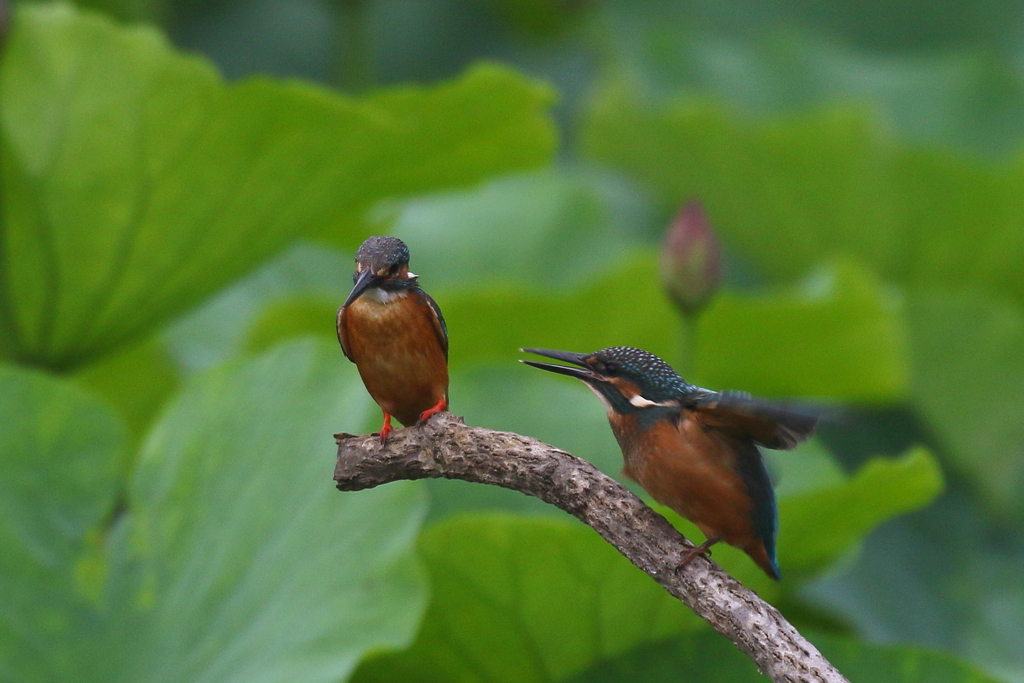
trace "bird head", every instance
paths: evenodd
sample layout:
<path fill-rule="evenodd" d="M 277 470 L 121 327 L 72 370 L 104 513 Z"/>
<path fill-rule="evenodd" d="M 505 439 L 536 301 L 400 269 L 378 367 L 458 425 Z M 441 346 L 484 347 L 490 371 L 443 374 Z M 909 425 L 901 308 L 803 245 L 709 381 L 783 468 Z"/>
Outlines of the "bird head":
<path fill-rule="evenodd" d="M 407 289 L 417 284 L 417 276 L 409 271 L 409 249 L 400 239 L 388 236 L 372 236 L 364 241 L 356 253 L 356 269 L 353 275 L 354 286 L 343 306 L 347 306 L 368 290 L 374 288 L 386 291 L 397 291 Z"/>
<path fill-rule="evenodd" d="M 656 408 L 669 408 L 678 410 L 685 395 L 694 389 L 663 360 L 651 353 L 632 347 L 612 347 L 591 353 L 577 353 L 531 348 L 522 349 L 522 351 L 573 364 L 569 366 L 526 360 L 520 362 L 545 370 L 574 377 L 584 382 L 605 404 L 608 410 L 620 414 L 624 414 Z"/>

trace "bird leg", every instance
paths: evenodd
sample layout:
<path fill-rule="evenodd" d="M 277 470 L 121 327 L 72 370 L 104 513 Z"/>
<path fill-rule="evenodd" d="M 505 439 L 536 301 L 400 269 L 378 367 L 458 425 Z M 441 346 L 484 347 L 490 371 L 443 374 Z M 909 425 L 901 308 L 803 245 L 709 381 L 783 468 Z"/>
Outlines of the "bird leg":
<path fill-rule="evenodd" d="M 391 415 L 384 411 L 384 423 L 380 432 L 380 442 L 382 445 L 386 443 L 388 436 L 393 430 L 391 423 Z"/>
<path fill-rule="evenodd" d="M 447 403 L 446 398 L 442 397 L 434 406 L 421 413 L 419 418 L 419 422 L 424 422 L 434 415 L 443 411 L 447 408 Z"/>
<path fill-rule="evenodd" d="M 686 551 L 676 570 L 680 570 L 692 561 L 696 557 L 702 555 L 710 556 L 711 552 L 710 550 L 711 546 L 720 541 L 720 537 L 716 536 L 706 538 L 705 542 Z"/>

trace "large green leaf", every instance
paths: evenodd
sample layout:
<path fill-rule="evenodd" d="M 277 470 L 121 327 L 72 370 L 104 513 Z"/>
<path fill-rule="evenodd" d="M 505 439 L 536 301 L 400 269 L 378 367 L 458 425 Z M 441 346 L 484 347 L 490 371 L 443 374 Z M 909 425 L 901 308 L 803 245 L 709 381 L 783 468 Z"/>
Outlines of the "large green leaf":
<path fill-rule="evenodd" d="M 68 383 L 34 371 L 0 365 L 0 501 L 0 636 L 0 681 L 61 680 L 60 669 L 71 658 L 70 645 L 78 635 L 74 630 L 87 628 L 87 597 L 76 593 L 74 583 L 90 574 L 90 563 L 82 561 L 101 521 L 111 513 L 120 483 L 119 473 L 125 450 L 125 427 L 108 407 Z"/>
<path fill-rule="evenodd" d="M 611 272 L 564 296 L 556 297 L 551 292 L 508 287 L 449 295 L 442 304 L 454 341 L 451 346 L 452 363 L 497 359 L 512 360 L 520 356 L 518 349 L 526 346 L 587 352 L 618 345 L 636 346 L 673 361 L 679 353 L 680 327 L 677 314 L 661 290 L 657 277 L 657 261 L 654 255 L 641 251 L 628 256 Z"/>
<path fill-rule="evenodd" d="M 1024 680 L 1024 652 L 1020 647 L 1020 634 L 1024 632 L 1024 585 L 1020 580 L 1020 559 L 1024 554 L 1024 540 L 1019 533 L 993 533 L 991 517 L 977 496 L 971 496 L 952 479 L 949 491 L 923 514 L 910 515 L 886 524 L 865 541 L 860 557 L 801 592 L 801 598 L 814 601 L 818 608 L 839 616 L 871 641 L 916 643 L 942 649 L 975 662 L 1011 681 Z"/>
<path fill-rule="evenodd" d="M 868 461 L 854 476 L 843 482 L 788 496 L 780 500 L 780 524 L 779 553 L 783 567 L 788 568 L 796 577 L 822 571 L 833 563 L 878 525 L 890 518 L 925 507 L 943 491 L 943 477 L 936 459 L 926 449 L 918 448 L 899 458 L 878 458 Z"/>
<path fill-rule="evenodd" d="M 903 254 L 892 277 L 896 280 L 926 288 L 956 289 L 973 286 L 980 286 L 1011 295 L 1024 305 L 1024 278 L 1020 266 L 1024 258 L 1024 196 L 1019 192 L 1024 179 L 1024 155 L 1019 154 L 1007 162 L 987 165 L 943 151 L 908 148 L 901 150 L 894 162 L 892 174 L 899 205 L 900 229 L 903 235 Z"/>
<path fill-rule="evenodd" d="M 822 652 L 854 683 L 889 683 L 1000 683 L 998 679 L 948 654 L 911 646 L 889 646 L 867 645 L 852 639 L 833 636 L 818 636 L 814 640 Z"/>
<path fill-rule="evenodd" d="M 327 317 L 316 320 L 310 333 L 332 332 L 337 303 L 352 288 L 353 257 L 322 243 L 299 242 L 240 280 L 221 291 L 164 330 L 163 334 L 169 353 L 186 372 L 192 373 L 215 367 L 242 354 L 248 342 L 252 326 L 270 304 L 307 297 L 331 302 L 333 309 Z M 295 335 L 283 334 L 276 339 Z"/>
<path fill-rule="evenodd" d="M 153 337 L 142 343 L 119 350 L 111 355 L 85 367 L 74 375 L 75 379 L 118 409 L 128 424 L 134 443 L 140 442 L 155 415 L 179 385 L 180 371 L 170 356 L 162 338 Z"/>
<path fill-rule="evenodd" d="M 571 683 L 660 683 L 666 681 L 698 681 L 702 683 L 760 683 L 766 680 L 757 670 L 753 663 L 730 642 L 718 635 L 707 630 L 638 648 L 622 656 L 597 663 L 586 672 L 568 679 Z M 988 676 L 976 668 L 946 654 L 916 648 L 869 645 L 848 637 L 818 636 L 813 639 L 824 656 L 853 683 L 999 683 L 998 679 Z"/>
<path fill-rule="evenodd" d="M 559 168 L 501 178 L 471 190 L 429 196 L 404 202 L 392 225 L 393 234 L 405 240 L 412 250 L 411 268 L 423 276 L 422 283 L 433 291 L 500 284 L 536 289 L 577 285 L 607 270 L 643 235 L 637 228 L 649 219 L 644 201 L 627 184 L 588 168 Z"/>
<path fill-rule="evenodd" d="M 642 2 L 642 12 L 635 0 L 607 0 L 601 3 L 617 68 L 646 94 L 696 92 L 729 102 L 747 118 L 806 110 L 832 102 L 864 102 L 903 138 L 933 140 L 945 146 L 958 145 L 1000 156 L 1021 141 L 1019 122 L 1024 112 L 1024 89 L 1012 59 L 999 44 L 1014 45 L 1020 41 L 1019 26 L 1002 21 L 1001 0 L 966 5 L 955 16 L 936 11 L 931 4 L 851 3 L 828 7 L 815 3 L 792 5 L 780 12 L 765 12 L 757 0 L 737 0 L 726 5 L 676 2 Z M 934 45 L 936 36 L 944 34 L 943 46 Z"/>
<path fill-rule="evenodd" d="M 1024 413 L 1024 306 L 984 291 L 971 290 L 952 293 L 936 291 L 914 291 L 908 306 L 914 369 L 912 388 L 914 400 L 958 470 L 968 475 L 991 509 L 1008 516 L 1017 515 L 1023 508 L 1020 492 L 1024 482 L 1024 422 L 1021 418 Z"/>
<path fill-rule="evenodd" d="M 773 277 L 798 278 L 823 259 L 839 256 L 852 256 L 889 272 L 895 267 L 900 245 L 892 208 L 893 187 L 888 172 L 891 161 L 888 147 L 878 136 L 867 117 L 855 111 L 838 110 L 765 124 L 742 122 L 719 106 L 685 100 L 654 108 L 619 89 L 608 88 L 599 95 L 583 130 L 582 141 L 588 156 L 617 166 L 644 180 L 667 206 L 676 206 L 694 196 L 705 204 L 716 230 L 748 260 Z"/>
<path fill-rule="evenodd" d="M 552 95 L 502 67 L 480 66 L 460 80 L 433 88 L 404 88 L 358 100 L 344 99 L 312 86 L 257 78 L 226 87 L 207 62 L 175 53 L 160 35 L 148 28 L 121 29 L 96 16 L 77 13 L 65 5 L 21 7 L 0 68 L 0 156 L 4 194 L 3 260 L 0 264 L 0 352 L 59 369 L 74 366 L 166 320 L 267 258 L 302 232 L 330 235 L 353 245 L 362 238 L 351 219 L 380 198 L 473 181 L 492 172 L 537 165 L 549 158 L 555 138 L 545 112 Z"/>
<path fill-rule="evenodd" d="M 142 453 L 129 500 L 130 515 L 114 546 L 109 590 L 119 616 L 110 633 L 112 649 L 125 654 L 117 669 L 126 680 L 152 679 L 201 681 L 250 680 L 335 681 L 344 676 L 368 649 L 404 644 L 417 624 L 424 600 L 424 583 L 410 552 L 423 509 L 422 489 L 409 483 L 356 494 L 338 494 L 330 480 L 335 450 L 331 433 L 360 424 L 368 404 L 357 380 L 331 349 L 306 341 L 282 347 L 250 363 L 206 377 L 189 388 L 154 429 Z"/>
<path fill-rule="evenodd" d="M 126 512 L 109 539 L 105 554 L 97 547 L 84 557 L 94 569 L 81 575 L 79 592 L 93 600 L 86 625 L 73 622 L 54 645 L 49 677 L 26 676 L 20 680 L 139 681 L 336 681 L 345 677 L 368 650 L 407 645 L 421 616 L 426 594 L 423 574 L 411 551 L 425 507 L 422 487 L 408 482 L 361 493 L 339 494 L 330 481 L 335 451 L 332 432 L 355 428 L 364 421 L 369 406 L 356 377 L 329 347 L 307 340 L 278 348 L 261 357 L 199 378 L 172 404 L 147 439 L 128 492 Z M 51 599 L 42 582 L 23 585 L 23 599 L 34 604 Z M 53 610 L 47 617 L 60 625 L 70 618 Z"/>
<path fill-rule="evenodd" d="M 1024 172 L 1022 156 L 999 166 L 967 157 L 895 142 L 881 133 L 872 118 L 855 110 L 833 110 L 765 123 L 745 122 L 722 107 L 685 99 L 653 106 L 619 88 L 608 88 L 597 98 L 581 139 L 589 156 L 619 166 L 647 182 L 667 206 L 675 206 L 693 195 L 702 199 L 722 237 L 769 276 L 793 279 L 828 257 L 853 257 L 895 282 L 925 284 L 982 283 L 1024 298 L 1024 282 L 1018 266 L 1024 255 L 1024 232 L 1021 228 L 1022 201 L 1019 189 Z"/>
<path fill-rule="evenodd" d="M 357 671 L 354 681 L 414 681 L 454 683 L 476 681 L 556 681 L 583 669 L 599 659 L 624 653 L 639 644 L 697 626 L 697 618 L 590 529 L 564 522 L 493 515 L 481 515 L 444 522 L 430 528 L 421 538 L 420 551 L 432 576 L 433 596 L 418 637 L 410 649 L 369 661 Z"/>
<path fill-rule="evenodd" d="M 756 394 L 780 396 L 810 396 L 851 401 L 899 401 L 906 395 L 909 376 L 905 323 L 895 295 L 884 288 L 873 274 L 848 262 L 812 273 L 799 288 L 761 294 L 721 293 L 699 320 L 695 366 L 696 380 L 710 387 L 742 389 Z"/>

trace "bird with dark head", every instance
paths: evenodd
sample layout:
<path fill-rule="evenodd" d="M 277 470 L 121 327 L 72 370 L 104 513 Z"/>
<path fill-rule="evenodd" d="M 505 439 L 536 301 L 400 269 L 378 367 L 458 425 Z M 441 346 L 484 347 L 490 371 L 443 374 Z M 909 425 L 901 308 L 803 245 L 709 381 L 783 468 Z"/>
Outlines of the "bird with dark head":
<path fill-rule="evenodd" d="M 571 364 L 570 366 L 523 360 L 528 365 L 582 380 L 605 404 L 610 425 L 624 455 L 624 474 L 640 484 L 654 499 L 696 524 L 707 540 L 685 554 L 680 566 L 684 566 L 720 540 L 744 550 L 772 579 L 780 579 L 776 553 L 778 518 L 775 494 L 759 446 L 774 449 L 791 449 L 812 434 L 818 418 L 766 404 L 739 392 L 715 392 L 689 384 L 658 356 L 633 347 L 614 347 L 587 354 L 529 348 L 521 350 Z"/>
<path fill-rule="evenodd" d="M 364 241 L 357 252 L 353 288 L 336 315 L 337 333 L 344 354 L 355 364 L 368 392 L 383 411 L 384 421 L 380 434 L 381 442 L 385 443 L 392 429 L 391 416 L 407 427 L 448 408 L 448 336 L 445 322 L 437 303 L 418 285 L 418 276 L 409 271 L 409 249 L 398 238 L 373 236 Z"/>

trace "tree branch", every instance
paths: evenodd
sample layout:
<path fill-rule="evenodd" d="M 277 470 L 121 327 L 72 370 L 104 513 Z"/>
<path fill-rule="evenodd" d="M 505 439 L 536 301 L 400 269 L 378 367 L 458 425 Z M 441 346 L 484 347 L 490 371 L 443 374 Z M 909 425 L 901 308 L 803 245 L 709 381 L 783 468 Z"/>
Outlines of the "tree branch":
<path fill-rule="evenodd" d="M 335 477 L 338 489 L 345 491 L 361 490 L 402 479 L 447 478 L 500 486 L 534 496 L 567 512 L 594 528 L 605 540 L 749 656 L 773 682 L 849 683 L 774 607 L 770 606 L 708 559 L 697 559 L 679 572 L 680 557 L 691 545 L 669 522 L 616 481 L 600 472 L 592 464 L 530 437 L 466 426 L 461 419 L 444 412 L 418 428 L 395 431 L 383 448 L 376 436 L 337 435 L 338 455 Z"/>

